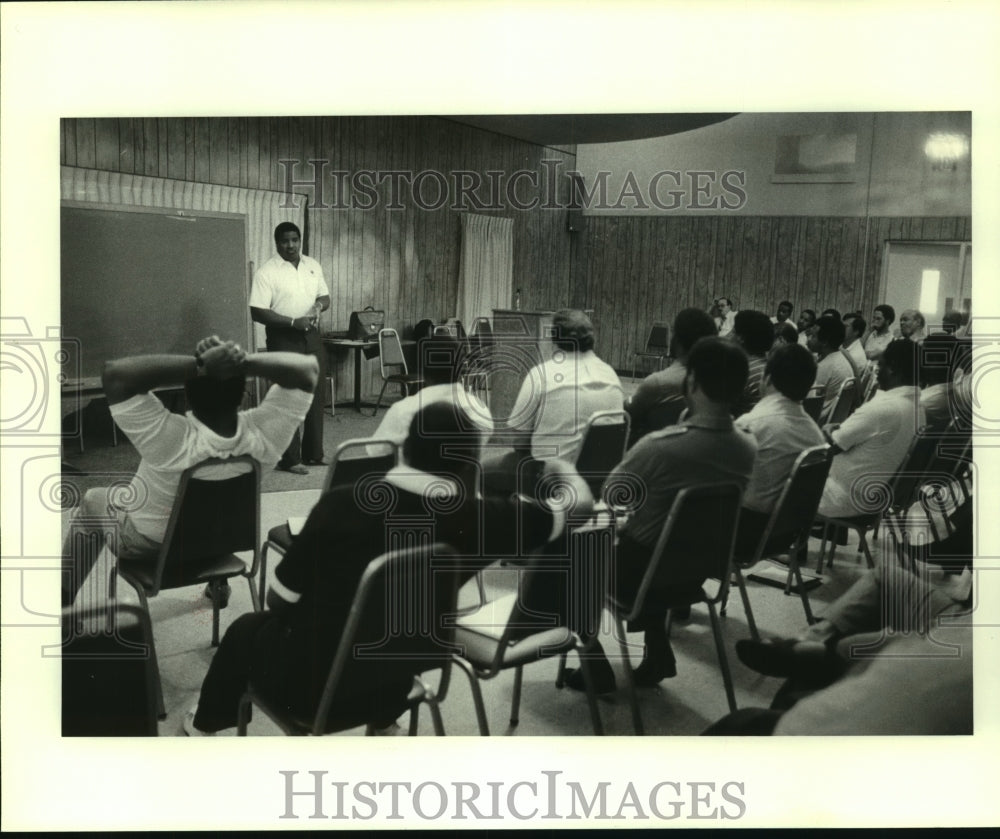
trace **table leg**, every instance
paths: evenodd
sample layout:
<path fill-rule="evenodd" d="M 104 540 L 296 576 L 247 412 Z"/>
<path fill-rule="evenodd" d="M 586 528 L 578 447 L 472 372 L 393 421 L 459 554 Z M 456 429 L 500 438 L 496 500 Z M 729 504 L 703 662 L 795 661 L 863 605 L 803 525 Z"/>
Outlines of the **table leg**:
<path fill-rule="evenodd" d="M 360 413 L 361 409 L 361 384 L 360 380 L 361 376 L 361 347 L 354 347 L 354 410 Z"/>

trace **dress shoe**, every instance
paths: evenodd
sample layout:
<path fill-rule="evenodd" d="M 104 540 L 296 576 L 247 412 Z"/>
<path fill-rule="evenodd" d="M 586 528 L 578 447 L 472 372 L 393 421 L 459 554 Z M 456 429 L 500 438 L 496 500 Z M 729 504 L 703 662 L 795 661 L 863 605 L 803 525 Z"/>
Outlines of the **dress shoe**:
<path fill-rule="evenodd" d="M 219 589 L 220 595 L 219 608 L 222 609 L 227 608 L 231 594 L 231 588 L 228 582 L 225 582 Z M 207 584 L 204 593 L 207 598 L 211 600 L 214 600 L 213 590 L 212 589 L 211 584 Z"/>
<path fill-rule="evenodd" d="M 653 687 L 666 678 L 672 678 L 677 675 L 676 662 L 672 660 L 660 661 L 655 662 L 647 659 L 642 661 L 634 671 L 633 678 L 637 687 Z"/>
<path fill-rule="evenodd" d="M 611 693 L 616 690 L 616 682 L 613 670 L 609 662 L 605 659 L 595 659 L 589 662 L 591 678 L 595 693 L 600 694 Z M 564 675 L 564 684 L 574 690 L 585 691 L 586 687 L 582 669 L 566 668 Z"/>
<path fill-rule="evenodd" d="M 308 466 L 315 466 L 324 467 L 328 465 L 326 461 L 322 459 L 315 459 L 313 460 L 305 460 L 302 462 Z"/>
<path fill-rule="evenodd" d="M 791 677 L 802 677 L 808 679 L 826 679 L 844 667 L 844 663 L 838 659 L 828 644 L 817 641 L 801 641 L 793 639 L 777 639 L 766 642 L 759 642 L 746 639 L 736 642 L 737 657 L 749 668 L 764 675 L 784 678 Z"/>
<path fill-rule="evenodd" d="M 279 464 L 277 467 L 278 470 L 300 475 L 308 475 L 310 470 L 301 464 L 283 465 L 285 466 Z"/>

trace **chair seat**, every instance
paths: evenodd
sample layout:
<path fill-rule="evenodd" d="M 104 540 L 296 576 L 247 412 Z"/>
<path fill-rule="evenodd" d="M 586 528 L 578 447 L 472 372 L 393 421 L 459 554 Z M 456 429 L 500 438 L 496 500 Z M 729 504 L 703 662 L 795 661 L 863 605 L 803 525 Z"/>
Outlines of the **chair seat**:
<path fill-rule="evenodd" d="M 293 539 L 287 520 L 285 523 L 271 528 L 268 532 L 267 541 L 286 552 L 291 546 Z"/>
<path fill-rule="evenodd" d="M 174 566 L 167 564 L 164 568 L 160 590 L 189 586 L 207 582 L 221 577 L 228 578 L 247 573 L 247 564 L 235 554 L 225 554 L 220 556 L 202 559 L 195 563 L 180 563 Z M 155 581 L 156 563 L 150 560 L 118 560 L 119 573 L 133 585 L 138 584 L 148 593 L 154 589 Z"/>
<path fill-rule="evenodd" d="M 564 627 L 541 631 L 519 640 L 505 649 L 499 667 L 504 669 L 523 665 L 539 659 L 542 649 L 549 655 L 573 649 L 576 642 L 575 635 Z M 483 628 L 485 632 L 460 626 L 456 627 L 455 642 L 461 651 L 462 657 L 471 663 L 478 669 L 489 669 L 497 658 L 499 639 L 488 633 L 491 628 Z"/>

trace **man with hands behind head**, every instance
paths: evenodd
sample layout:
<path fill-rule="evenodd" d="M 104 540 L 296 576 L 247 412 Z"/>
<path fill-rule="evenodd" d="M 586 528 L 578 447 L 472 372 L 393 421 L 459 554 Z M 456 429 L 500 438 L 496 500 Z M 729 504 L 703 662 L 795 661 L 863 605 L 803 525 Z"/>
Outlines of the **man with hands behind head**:
<path fill-rule="evenodd" d="M 207 459 L 252 455 L 265 469 L 275 465 L 308 410 L 317 381 L 318 366 L 312 357 L 291 353 L 245 353 L 238 344 L 211 336 L 200 341 L 193 355 L 143 355 L 106 362 L 101 380 L 114 420 L 135 447 L 141 458 L 137 471 L 120 498 L 141 500 L 131 509 L 111 498 L 107 487 L 88 489 L 77 512 L 78 523 L 72 524 L 63 549 L 63 606 L 71 605 L 97 559 L 110 525 L 117 530 L 117 552 L 120 557 L 154 559 L 161 548 L 182 472 Z M 190 409 L 185 415 L 171 413 L 152 392 L 157 387 L 183 386 Z M 273 383 L 261 405 L 241 411 L 248 375 L 265 377 Z M 220 480 L 230 476 L 232 467 L 222 465 L 212 470 Z"/>

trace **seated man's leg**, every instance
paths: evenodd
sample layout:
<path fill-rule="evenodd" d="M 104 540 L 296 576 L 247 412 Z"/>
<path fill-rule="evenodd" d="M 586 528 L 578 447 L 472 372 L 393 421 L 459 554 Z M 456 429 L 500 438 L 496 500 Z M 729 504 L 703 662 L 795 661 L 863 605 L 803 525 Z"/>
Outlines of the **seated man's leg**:
<path fill-rule="evenodd" d="M 278 641 L 283 625 L 276 621 L 274 612 L 269 611 L 246 613 L 232 623 L 224 635 L 202 684 L 193 725 L 201 732 L 214 732 L 236 726 L 239 701 L 247 689 L 251 673 L 255 673 L 269 661 L 273 661 L 279 646 Z"/>

